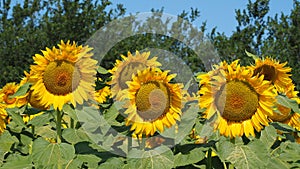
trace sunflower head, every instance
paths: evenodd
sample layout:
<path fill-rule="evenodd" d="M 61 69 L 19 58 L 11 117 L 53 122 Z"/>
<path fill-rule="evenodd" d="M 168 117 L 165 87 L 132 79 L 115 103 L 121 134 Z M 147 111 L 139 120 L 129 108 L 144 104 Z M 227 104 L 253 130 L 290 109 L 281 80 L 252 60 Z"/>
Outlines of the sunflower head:
<path fill-rule="evenodd" d="M 126 125 L 131 125 L 131 130 L 134 130 L 134 134 L 140 137 L 143 135 L 147 137 L 154 134 L 157 130 L 163 132 L 165 126 L 170 127 L 176 123 L 176 120 L 180 120 L 182 95 L 181 93 L 183 86 L 182 84 L 171 84 L 170 80 L 176 76 L 174 74 L 168 75 L 169 71 L 164 71 L 164 72 L 157 68 L 148 68 L 134 75 L 132 81 L 127 82 L 129 89 L 125 92 L 127 92 L 130 103 L 125 112 L 128 116 L 126 119 Z"/>
<path fill-rule="evenodd" d="M 36 65 L 31 65 L 31 70 L 30 79 L 33 84 L 32 88 L 33 94 L 39 99 L 41 104 L 45 107 L 52 105 L 55 109 L 59 109 L 61 110 L 64 104 L 70 102 L 76 107 L 76 103 L 81 104 L 85 101 L 89 99 L 93 99 L 93 97 L 90 93 L 94 91 L 94 84 L 96 72 L 96 67 L 97 61 L 91 58 L 93 54 L 89 52 L 93 49 L 86 46 L 77 46 L 76 42 L 70 43 L 70 40 L 65 44 L 62 40 L 60 45 L 58 43 L 58 48 L 54 47 L 52 49 L 46 48 L 46 50 L 42 51 L 43 55 L 36 54 L 33 59 Z"/>
<path fill-rule="evenodd" d="M 254 129 L 259 132 L 264 125 L 268 125 L 267 115 L 273 114 L 272 108 L 275 95 L 273 86 L 268 82 L 264 80 L 262 76 L 253 76 L 253 71 L 250 70 L 235 63 L 234 63 L 220 69 L 215 69 L 208 73 L 210 74 L 207 79 L 203 83 L 199 91 L 200 96 L 199 101 L 200 108 L 207 108 L 204 112 L 204 117 L 210 119 L 213 115 L 217 114 L 217 119 L 214 125 L 215 129 L 219 129 L 221 135 L 232 137 L 242 136 L 244 133 L 248 138 L 249 134 L 254 136 Z"/>
<path fill-rule="evenodd" d="M 110 86 L 105 86 L 105 87 L 96 91 L 95 91 L 94 95 L 94 99 L 99 103 L 101 104 L 102 103 L 106 102 L 108 96 L 109 98 L 111 95 L 111 91 L 109 87 Z"/>
<path fill-rule="evenodd" d="M 298 130 L 300 130 L 300 112 L 293 112 L 290 107 L 286 107 L 278 103 L 276 103 L 276 108 L 274 111 L 273 115 L 270 115 L 269 117 L 272 121 L 284 123 L 290 125 L 290 126 L 295 128 Z M 299 105 L 300 101 L 300 100 L 297 95 L 298 91 L 295 90 L 295 88 L 294 84 L 289 84 L 286 88 L 282 88 L 276 91 L 280 94 L 283 95 L 284 95 L 289 98 L 296 101 Z"/>
<path fill-rule="evenodd" d="M 131 80 L 132 76 L 136 74 L 138 70 L 143 70 L 149 67 L 157 67 L 162 65 L 160 63 L 156 61 L 158 57 L 154 57 L 150 59 L 149 60 L 150 52 L 146 52 L 140 53 L 137 50 L 134 56 L 129 52 L 128 51 L 127 57 L 123 55 L 121 55 L 122 59 L 122 61 L 118 60 L 116 62 L 115 67 L 108 71 L 112 74 L 112 79 L 110 83 L 112 86 L 112 97 L 118 96 L 115 98 L 119 99 L 122 94 L 121 90 L 128 88 L 126 82 Z"/>
<path fill-rule="evenodd" d="M 27 94 L 23 96 L 19 96 L 12 98 L 11 96 L 17 92 L 20 86 L 14 82 L 11 83 L 7 83 L 0 91 L 0 96 L 2 96 L 2 101 L 6 104 L 8 108 L 16 107 L 20 107 L 26 104 L 27 102 L 27 98 L 26 100 Z"/>
<path fill-rule="evenodd" d="M 8 115 L 5 109 L 7 108 L 5 104 L 0 103 L 0 134 L 3 133 L 6 128 L 6 124 L 9 123 Z"/>
<path fill-rule="evenodd" d="M 292 81 L 290 78 L 291 67 L 285 67 L 287 63 L 288 62 L 283 63 L 279 63 L 279 61 L 277 61 L 268 57 L 264 59 L 256 59 L 255 61 L 255 65 L 253 66 L 249 66 L 250 69 L 254 71 L 253 75 L 262 75 L 264 76 L 264 80 L 266 80 L 270 81 L 274 85 L 276 89 L 283 88 L 285 88 L 285 86 L 293 82 Z"/>

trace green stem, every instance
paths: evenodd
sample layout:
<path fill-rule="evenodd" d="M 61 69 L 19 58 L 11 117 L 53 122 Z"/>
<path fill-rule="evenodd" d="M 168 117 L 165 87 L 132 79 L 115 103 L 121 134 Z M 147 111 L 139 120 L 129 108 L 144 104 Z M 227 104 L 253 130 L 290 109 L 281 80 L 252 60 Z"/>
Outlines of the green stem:
<path fill-rule="evenodd" d="M 212 150 L 211 147 L 208 151 L 207 158 L 207 167 L 205 168 L 210 169 L 212 168 Z"/>
<path fill-rule="evenodd" d="M 70 127 L 71 128 L 75 129 L 74 128 L 74 121 L 71 117 L 70 124 L 71 122 Z"/>
<path fill-rule="evenodd" d="M 57 137 L 57 143 L 61 143 L 62 137 L 61 127 L 62 115 L 61 111 L 57 110 L 56 109 L 57 116 L 56 123 Z"/>
<path fill-rule="evenodd" d="M 132 137 L 128 137 L 128 153 L 132 148 Z"/>
<path fill-rule="evenodd" d="M 143 135 L 142 138 L 142 139 L 140 143 L 140 149 L 143 150 L 145 149 L 145 145 L 146 139 Z"/>

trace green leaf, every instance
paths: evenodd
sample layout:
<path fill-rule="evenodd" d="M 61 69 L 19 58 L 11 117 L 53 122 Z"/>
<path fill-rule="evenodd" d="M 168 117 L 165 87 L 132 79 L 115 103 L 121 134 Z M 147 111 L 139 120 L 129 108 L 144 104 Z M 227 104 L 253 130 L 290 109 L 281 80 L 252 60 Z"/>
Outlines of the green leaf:
<path fill-rule="evenodd" d="M 199 162 L 200 161 L 205 158 L 205 153 L 201 150 L 203 149 L 197 148 L 191 150 L 186 154 L 182 154 L 181 152 L 175 155 L 174 163 L 174 167 L 183 166 Z"/>
<path fill-rule="evenodd" d="M 45 126 L 39 126 L 35 128 L 36 134 L 44 138 L 56 138 L 57 134 L 56 136 L 56 131 L 53 130 L 51 126 L 47 125 Z"/>
<path fill-rule="evenodd" d="M 65 113 L 70 116 L 73 120 L 78 121 L 78 116 L 77 118 L 76 111 L 70 106 L 72 105 L 66 104 L 62 107 L 64 108 L 62 109 L 64 113 Z"/>
<path fill-rule="evenodd" d="M 19 87 L 19 88 L 13 95 L 9 96 L 9 98 L 13 98 L 19 96 L 24 96 L 27 92 L 29 89 L 31 85 L 31 83 L 27 83 L 29 82 L 26 83 Z"/>
<path fill-rule="evenodd" d="M 105 162 L 100 164 L 97 168 L 97 169 L 101 169 L 114 168 L 122 168 L 124 165 L 124 161 L 126 161 L 122 158 L 121 158 L 114 157 L 110 158 L 106 161 Z"/>
<path fill-rule="evenodd" d="M 98 164 L 101 160 L 101 158 L 95 155 L 91 154 L 78 154 L 74 159 L 70 160 L 68 164 L 66 165 L 65 169 L 82 168 L 82 165 L 86 166 L 88 168 L 97 168 Z"/>
<path fill-rule="evenodd" d="M 267 149 L 266 148 L 267 146 L 263 144 L 263 142 L 259 140 L 255 140 L 246 145 L 240 144 L 237 145 L 233 144 L 227 140 L 222 137 L 218 143 L 217 149 L 218 154 L 220 158 L 223 162 L 225 161 L 229 162 L 233 164 L 235 168 L 240 169 L 262 168 L 266 168 L 266 161 L 264 160 L 268 159 Z"/>
<path fill-rule="evenodd" d="M 43 126 L 47 124 L 54 118 L 52 114 L 50 113 L 52 112 L 46 112 L 40 115 L 35 117 L 28 122 L 27 125 L 32 125 L 36 127 L 38 127 Z"/>
<path fill-rule="evenodd" d="M 119 114 L 119 112 L 115 105 L 112 105 L 108 110 L 104 112 L 104 116 L 103 114 L 105 120 L 111 125 L 117 126 L 121 126 L 122 124 L 123 123 L 119 123 L 116 119 L 116 118 Z"/>
<path fill-rule="evenodd" d="M 253 58 L 251 59 L 255 60 L 259 59 L 259 57 L 251 53 L 246 50 L 245 51 L 245 52 L 247 56 Z"/>
<path fill-rule="evenodd" d="M 77 129 L 67 128 L 63 130 L 62 137 L 68 142 L 72 144 L 76 144 L 76 143 L 85 141 L 89 141 L 89 138 L 85 131 L 81 128 Z"/>
<path fill-rule="evenodd" d="M 278 149 L 276 151 L 277 156 L 282 160 L 286 161 L 287 162 L 295 162 L 299 160 L 300 160 L 299 156 L 300 148 L 300 144 L 294 142 L 290 142 L 289 141 L 282 143 Z"/>
<path fill-rule="evenodd" d="M 26 127 L 25 123 L 24 123 L 23 119 L 19 113 L 17 112 L 21 109 L 16 110 L 16 111 L 13 109 L 7 109 L 8 114 L 11 116 L 11 122 L 6 126 L 8 127 L 13 131 L 17 133 L 21 133 L 22 129 Z"/>
<path fill-rule="evenodd" d="M 277 102 L 277 103 L 288 108 L 290 108 L 295 112 L 296 112 L 300 113 L 300 111 L 298 103 L 296 101 L 289 98 L 286 96 L 278 95 L 276 96 Z"/>
<path fill-rule="evenodd" d="M 33 166 L 32 162 L 30 158 L 30 156 L 22 156 L 18 154 L 11 154 L 13 155 L 9 155 L 7 159 L 6 158 L 6 162 L 1 167 L 2 169 L 6 169 L 19 168 L 25 169 L 29 169 L 33 168 Z"/>
<path fill-rule="evenodd" d="M 278 157 L 272 157 L 268 159 L 268 163 L 267 164 L 268 168 L 277 169 L 290 169 L 291 167 L 291 165 L 289 163 L 282 161 L 282 159 Z"/>
<path fill-rule="evenodd" d="M 41 138 L 39 138 L 34 141 L 32 149 L 32 158 L 36 168 L 40 168 L 47 167 L 57 168 L 62 166 L 66 166 L 75 156 L 75 150 L 73 146 L 65 143 L 58 144 L 56 143 L 51 143 Z"/>
<path fill-rule="evenodd" d="M 11 136 L 9 132 L 6 129 L 0 136 L 0 161 L 3 162 L 5 154 L 9 152 L 11 148 L 11 147 L 13 144 L 18 143 L 18 139 L 14 136 Z"/>
<path fill-rule="evenodd" d="M 159 147 L 152 150 L 146 151 L 135 149 L 129 151 L 128 156 L 128 161 L 129 168 L 143 169 L 145 168 L 150 169 L 148 168 L 157 169 L 168 169 L 173 167 L 174 165 L 174 156 L 172 151 L 168 147 L 164 146 Z"/>
<path fill-rule="evenodd" d="M 97 72 L 101 74 L 105 74 L 109 73 L 106 69 L 100 66 L 98 66 L 97 71 Z"/>
<path fill-rule="evenodd" d="M 264 128 L 265 129 L 261 131 L 261 133 L 260 140 L 268 147 L 266 147 L 267 149 L 271 148 L 272 144 L 273 145 L 277 138 L 277 134 L 276 129 L 272 126 L 268 126 Z"/>

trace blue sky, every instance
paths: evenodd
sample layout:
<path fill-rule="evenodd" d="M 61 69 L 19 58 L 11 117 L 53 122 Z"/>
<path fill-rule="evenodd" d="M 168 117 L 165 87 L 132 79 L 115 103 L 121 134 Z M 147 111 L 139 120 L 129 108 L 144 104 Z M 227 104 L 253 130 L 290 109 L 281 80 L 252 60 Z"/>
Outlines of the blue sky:
<path fill-rule="evenodd" d="M 111 0 L 114 6 L 117 4 L 123 4 L 126 9 L 127 14 L 131 13 L 134 14 L 137 12 L 150 12 L 151 8 L 157 9 L 161 9 L 161 7 L 164 7 L 164 12 L 169 14 L 176 15 L 180 14 L 184 10 L 189 12 L 191 7 L 199 9 L 200 13 L 200 18 L 195 22 L 195 26 L 200 26 L 202 22 L 206 21 L 208 31 L 210 31 L 213 27 L 217 27 L 217 31 L 221 32 L 225 32 L 226 35 L 231 35 L 232 31 L 234 31 L 237 24 L 235 17 L 235 9 L 245 9 L 248 2 L 248 0 L 147 0 Z M 293 7 L 293 0 L 270 0 L 270 9 L 269 16 L 273 16 L 277 13 L 281 13 L 290 14 L 290 12 Z"/>

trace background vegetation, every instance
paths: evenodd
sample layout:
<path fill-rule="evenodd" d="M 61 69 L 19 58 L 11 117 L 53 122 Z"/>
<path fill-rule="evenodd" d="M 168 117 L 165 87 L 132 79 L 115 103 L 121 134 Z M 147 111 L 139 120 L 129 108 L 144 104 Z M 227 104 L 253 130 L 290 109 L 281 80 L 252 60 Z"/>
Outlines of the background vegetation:
<path fill-rule="evenodd" d="M 25 0 L 24 3 L 12 6 L 11 0 L 3 0 L 0 4 L 0 70 L 1 74 L 0 79 L 0 87 L 5 85 L 8 82 L 19 81 L 22 76 L 24 70 L 29 70 L 29 65 L 32 64 L 32 56 L 37 53 L 41 53 L 40 50 L 56 45 L 61 40 L 68 40 L 75 41 L 82 44 L 96 32 L 100 28 L 115 19 L 121 18 L 125 13 L 125 7 L 120 4 L 113 8 L 111 2 L 107 0 L 98 1 L 62 0 L 52 0 L 48 1 L 42 0 Z M 258 0 L 253 2 L 249 1 L 245 9 L 236 9 L 236 15 L 237 25 L 235 30 L 231 36 L 227 36 L 219 30 L 215 29 L 208 32 L 204 23 L 198 26 L 200 31 L 204 33 L 204 38 L 208 38 L 213 44 L 222 60 L 231 61 L 238 58 L 245 64 L 253 62 L 245 53 L 245 49 L 250 52 L 260 56 L 270 56 L 283 62 L 288 60 L 288 66 L 292 67 L 293 79 L 297 86 L 298 90 L 300 89 L 300 68 L 299 64 L 300 52 L 300 10 L 299 1 L 295 0 L 291 13 L 287 15 L 279 14 L 274 17 L 267 17 L 269 10 L 269 0 Z M 131 37 L 119 43 L 113 48 L 109 52 L 103 63 L 106 68 L 110 67 L 114 61 L 121 53 L 125 54 L 129 51 L 141 50 L 147 48 L 156 48 L 165 49 L 171 51 L 184 59 L 193 71 L 203 71 L 204 68 L 199 57 L 190 49 L 169 37 L 150 34 L 145 34 Z M 196 9 L 191 9 L 191 11 L 178 15 L 192 23 L 200 16 L 200 12 Z M 149 20 L 148 23 L 137 24 L 138 29 L 145 29 L 154 21 Z M 162 28 L 166 27 L 167 23 L 160 23 Z M 156 12 L 163 12 L 163 10 L 152 10 Z M 184 31 L 184 27 L 179 27 L 180 31 Z M 191 33 L 189 39 L 194 39 Z M 161 16 L 154 16 L 158 18 Z"/>

